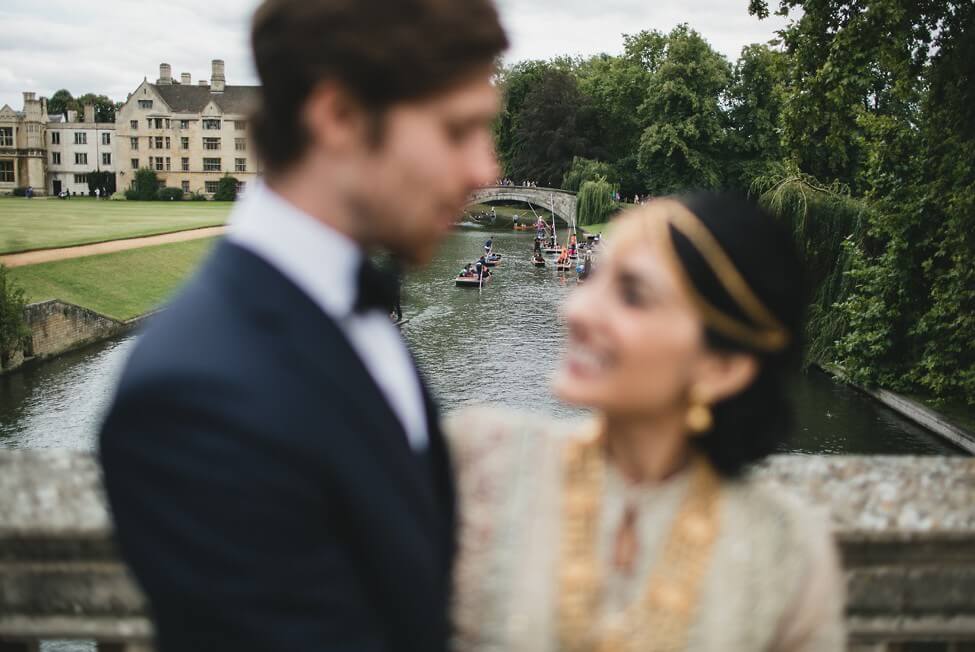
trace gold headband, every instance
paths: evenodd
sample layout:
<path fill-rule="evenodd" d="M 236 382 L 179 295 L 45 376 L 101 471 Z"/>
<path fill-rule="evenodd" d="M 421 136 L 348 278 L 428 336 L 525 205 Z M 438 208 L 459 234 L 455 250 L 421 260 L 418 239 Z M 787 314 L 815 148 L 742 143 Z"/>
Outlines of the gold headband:
<path fill-rule="evenodd" d="M 650 222 L 665 236 L 661 240 L 665 245 L 671 264 L 687 294 L 700 312 L 706 325 L 723 336 L 762 351 L 776 352 L 785 348 L 790 339 L 787 328 L 762 304 L 712 234 L 694 213 L 676 200 L 663 199 L 653 202 L 663 209 Z M 680 261 L 667 228 L 672 227 L 689 241 L 701 255 L 727 293 L 757 326 L 750 325 L 718 309 L 700 295 L 688 276 L 685 267 Z"/>

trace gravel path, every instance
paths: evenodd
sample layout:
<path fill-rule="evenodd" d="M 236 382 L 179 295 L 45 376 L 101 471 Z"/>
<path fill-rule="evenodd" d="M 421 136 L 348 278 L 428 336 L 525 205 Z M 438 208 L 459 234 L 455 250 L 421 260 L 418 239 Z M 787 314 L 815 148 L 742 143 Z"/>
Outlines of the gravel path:
<path fill-rule="evenodd" d="M 151 246 L 219 236 L 225 233 L 226 227 L 217 226 L 143 237 L 124 239 L 92 244 L 40 250 L 0 256 L 0 263 L 10 268 L 47 262 L 115 252 Z"/>

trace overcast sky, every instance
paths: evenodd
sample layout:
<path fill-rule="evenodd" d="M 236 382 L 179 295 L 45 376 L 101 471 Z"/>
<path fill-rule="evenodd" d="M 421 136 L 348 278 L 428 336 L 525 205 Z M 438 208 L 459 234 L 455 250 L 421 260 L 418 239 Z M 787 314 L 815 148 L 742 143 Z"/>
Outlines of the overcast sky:
<path fill-rule="evenodd" d="M 259 0 L 170 0 L 164 3 L 141 0 L 100 0 L 83 4 L 73 0 L 1 0 L 0 13 L 0 103 L 21 110 L 23 90 L 50 97 L 55 90 L 66 87 L 75 96 L 91 91 L 121 101 L 146 77 L 155 82 L 160 62 L 171 63 L 174 78 L 189 71 L 195 84 L 199 78 L 210 78 L 210 60 L 224 58 L 228 84 L 257 84 L 247 45 L 249 16 Z M 685 21 L 704 35 L 716 49 L 734 61 L 743 46 L 769 40 L 784 23 L 777 15 L 761 21 L 747 14 L 748 0 L 497 0 L 513 45 L 505 57 L 508 62 L 568 54 L 620 53 L 623 34 L 649 29 L 668 30 Z"/>

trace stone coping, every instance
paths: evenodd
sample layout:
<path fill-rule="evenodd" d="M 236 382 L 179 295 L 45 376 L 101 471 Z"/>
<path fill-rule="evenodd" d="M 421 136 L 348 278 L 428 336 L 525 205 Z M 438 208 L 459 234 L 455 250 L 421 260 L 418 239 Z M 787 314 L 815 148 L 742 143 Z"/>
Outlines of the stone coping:
<path fill-rule="evenodd" d="M 975 541 L 975 458 L 903 456 L 830 456 L 784 455 L 772 457 L 755 471 L 762 479 L 830 512 L 835 533 L 841 541 L 885 541 L 893 543 L 923 539 Z M 111 523 L 106 510 L 97 461 L 92 453 L 60 449 L 0 450 L 0 547 L 4 539 L 59 537 L 102 538 L 110 535 Z"/>

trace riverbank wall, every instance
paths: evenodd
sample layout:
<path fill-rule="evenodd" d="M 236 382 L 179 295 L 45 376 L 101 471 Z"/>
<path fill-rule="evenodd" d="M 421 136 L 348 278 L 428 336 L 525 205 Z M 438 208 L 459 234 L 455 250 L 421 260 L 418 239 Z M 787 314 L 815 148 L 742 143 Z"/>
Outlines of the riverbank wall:
<path fill-rule="evenodd" d="M 944 415 L 912 399 L 885 389 L 866 387 L 850 381 L 840 369 L 827 365 L 815 364 L 816 368 L 878 401 L 904 418 L 937 435 L 970 454 L 975 456 L 975 432 L 953 422 Z"/>
<path fill-rule="evenodd" d="M 23 350 L 16 351 L 0 373 L 8 373 L 30 363 L 48 358 L 123 334 L 140 322 L 144 317 L 126 321 L 119 321 L 86 308 L 56 299 L 30 304 L 25 309 L 25 320 L 31 333 Z"/>

